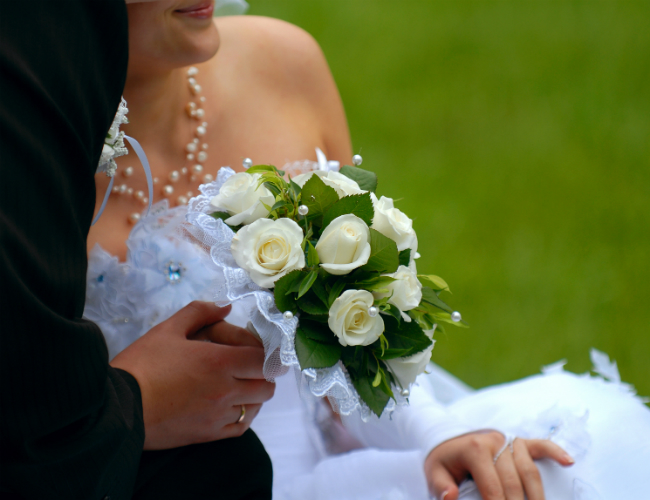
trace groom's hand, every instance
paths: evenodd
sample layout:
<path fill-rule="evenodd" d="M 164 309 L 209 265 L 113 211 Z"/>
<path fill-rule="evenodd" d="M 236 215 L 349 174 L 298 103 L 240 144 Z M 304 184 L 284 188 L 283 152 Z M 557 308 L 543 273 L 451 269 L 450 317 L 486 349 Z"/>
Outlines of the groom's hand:
<path fill-rule="evenodd" d="M 166 321 L 158 325 L 115 357 L 110 366 L 125 370 L 135 377 L 141 389 L 145 429 L 145 449 L 164 449 L 238 436 L 246 430 L 264 402 L 272 397 L 275 385 L 266 381 L 263 375 L 264 349 L 250 333 L 222 321 L 230 311 L 230 307 L 220 308 L 211 303 L 195 301 L 191 303 Z M 236 423 L 240 416 L 242 404 L 247 411 L 242 423 Z"/>

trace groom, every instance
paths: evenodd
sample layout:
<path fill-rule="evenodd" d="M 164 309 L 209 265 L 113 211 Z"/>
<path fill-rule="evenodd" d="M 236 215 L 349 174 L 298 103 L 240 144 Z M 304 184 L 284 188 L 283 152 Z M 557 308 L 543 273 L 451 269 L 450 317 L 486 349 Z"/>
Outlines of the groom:
<path fill-rule="evenodd" d="M 68 499 L 271 498 L 271 467 L 267 454 L 248 426 L 260 404 L 270 398 L 274 389 L 262 376 L 263 348 L 222 321 L 228 311 L 206 303 L 194 303 L 153 329 L 109 364 L 105 342 L 97 326 L 82 319 L 85 294 L 86 240 L 95 202 L 94 174 L 106 134 L 120 99 L 127 67 L 127 22 L 124 0 L 38 0 L 27 8 L 20 2 L 0 2 L 0 498 Z"/>

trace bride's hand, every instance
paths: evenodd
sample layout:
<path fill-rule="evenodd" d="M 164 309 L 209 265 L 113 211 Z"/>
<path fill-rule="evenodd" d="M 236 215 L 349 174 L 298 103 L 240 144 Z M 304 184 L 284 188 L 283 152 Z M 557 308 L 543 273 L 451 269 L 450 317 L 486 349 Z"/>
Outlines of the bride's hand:
<path fill-rule="evenodd" d="M 500 432 L 493 431 L 481 433 L 470 433 L 444 442 L 431 451 L 425 462 L 425 471 L 430 491 L 440 500 L 456 500 L 458 496 L 458 484 L 470 475 L 475 482 L 483 500 L 524 500 L 524 492 L 528 500 L 544 500 L 544 494 L 540 476 L 533 460 L 549 458 L 564 466 L 572 465 L 574 461 L 564 450 L 549 440 L 531 440 L 516 438 L 510 449 L 506 448 L 494 462 L 494 458 L 504 444 L 504 437 Z"/>
<path fill-rule="evenodd" d="M 222 308 L 206 302 L 192 302 L 173 316 L 155 327 L 119 354 L 110 364 L 128 372 L 136 378 L 141 389 L 145 429 L 144 449 L 164 449 L 238 436 L 244 433 L 264 402 L 272 397 L 275 385 L 266 381 L 263 376 L 264 348 L 249 332 L 222 321 L 230 311 L 230 307 Z M 243 421 L 238 422 L 242 412 L 242 405 L 246 406 Z"/>

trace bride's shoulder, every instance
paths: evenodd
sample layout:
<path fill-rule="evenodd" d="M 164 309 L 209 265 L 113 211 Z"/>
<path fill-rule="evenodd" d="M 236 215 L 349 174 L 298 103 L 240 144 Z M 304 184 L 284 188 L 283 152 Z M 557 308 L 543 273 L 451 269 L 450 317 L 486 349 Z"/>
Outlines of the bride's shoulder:
<path fill-rule="evenodd" d="M 276 19 L 257 16 L 235 16 L 216 19 L 221 38 L 221 45 L 215 63 L 235 67 L 240 77 L 247 76 L 264 85 L 285 89 L 289 86 L 296 90 L 312 92 L 314 88 L 313 83 L 321 79 L 331 78 L 326 60 L 318 44 L 310 34 L 295 25 Z"/>

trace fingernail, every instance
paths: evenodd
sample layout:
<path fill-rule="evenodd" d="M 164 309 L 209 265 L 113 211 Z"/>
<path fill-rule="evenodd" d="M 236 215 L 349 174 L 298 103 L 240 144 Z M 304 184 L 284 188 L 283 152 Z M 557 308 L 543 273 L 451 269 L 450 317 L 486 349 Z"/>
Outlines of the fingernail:
<path fill-rule="evenodd" d="M 443 492 L 440 498 L 440 500 L 444 500 L 447 495 L 448 495 L 449 491 L 448 490 L 444 492 Z"/>
<path fill-rule="evenodd" d="M 564 454 L 563 458 L 565 462 L 566 462 L 570 465 L 573 465 L 575 462 L 575 460 L 568 454 Z"/>

